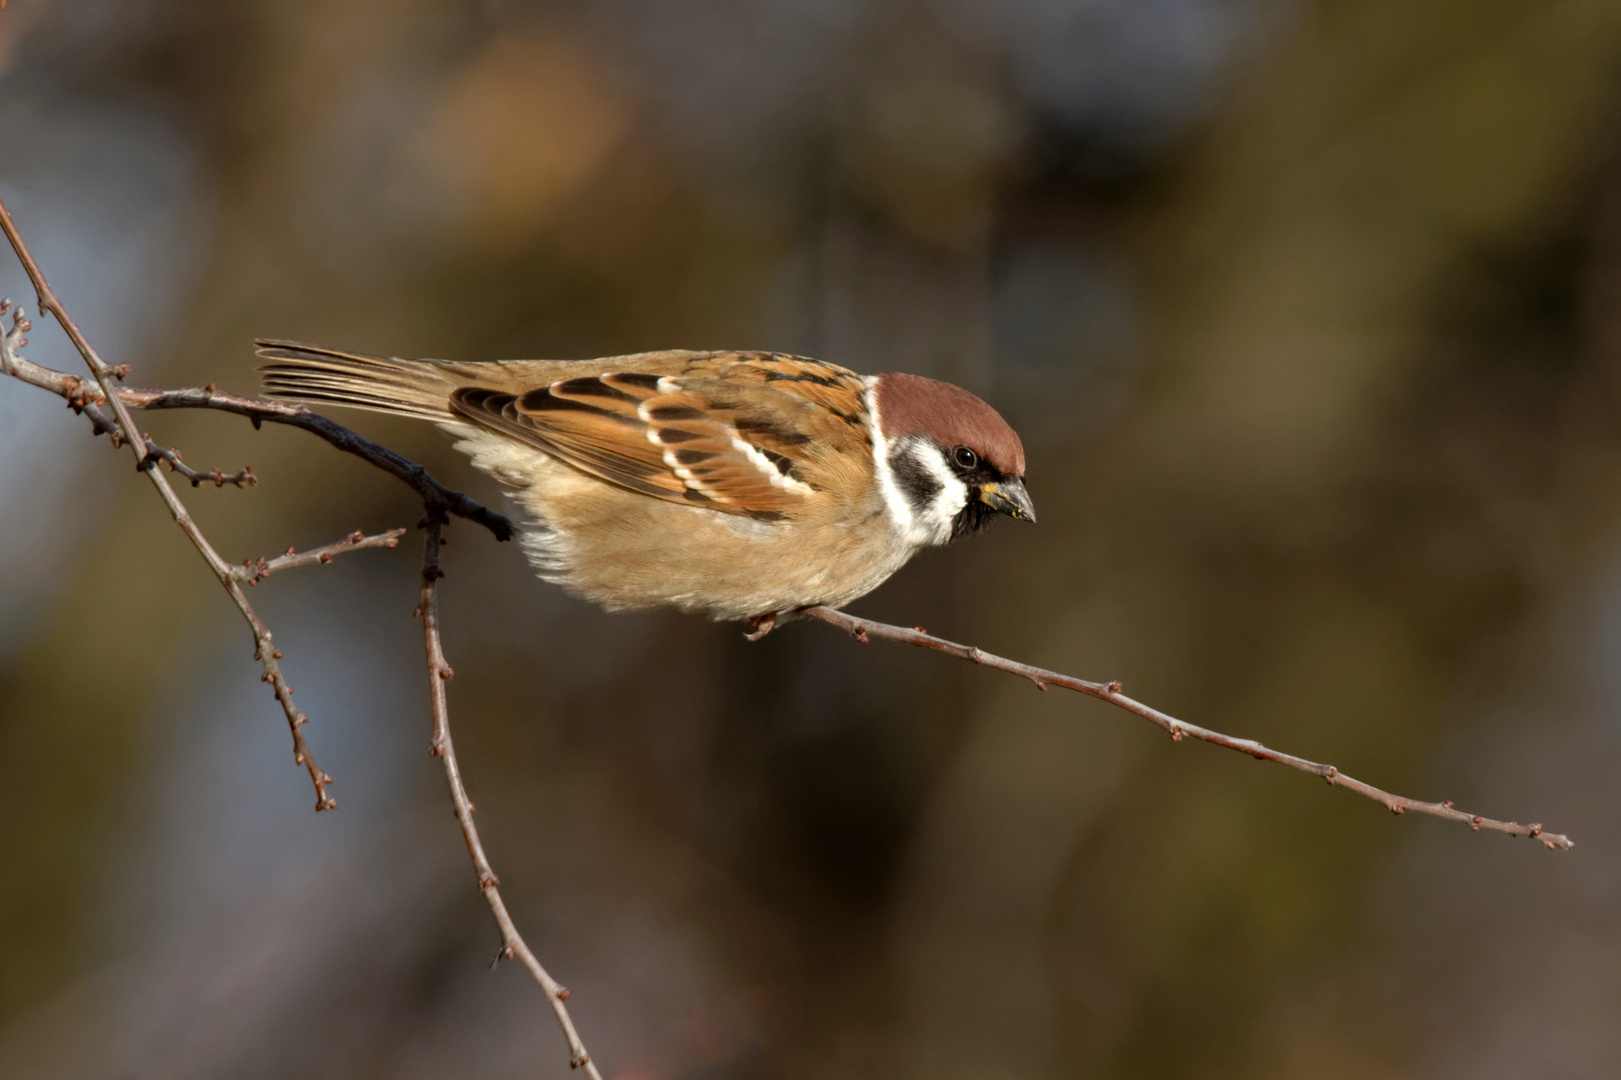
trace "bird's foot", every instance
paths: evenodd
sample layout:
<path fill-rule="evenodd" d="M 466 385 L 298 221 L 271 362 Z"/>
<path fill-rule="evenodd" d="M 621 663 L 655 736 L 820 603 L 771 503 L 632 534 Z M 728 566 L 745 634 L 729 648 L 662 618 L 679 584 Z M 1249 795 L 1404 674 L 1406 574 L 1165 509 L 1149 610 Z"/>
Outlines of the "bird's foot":
<path fill-rule="evenodd" d="M 758 641 L 774 629 L 797 619 L 806 608 L 802 607 L 766 613 L 749 618 L 750 631 L 744 635 L 748 641 Z"/>

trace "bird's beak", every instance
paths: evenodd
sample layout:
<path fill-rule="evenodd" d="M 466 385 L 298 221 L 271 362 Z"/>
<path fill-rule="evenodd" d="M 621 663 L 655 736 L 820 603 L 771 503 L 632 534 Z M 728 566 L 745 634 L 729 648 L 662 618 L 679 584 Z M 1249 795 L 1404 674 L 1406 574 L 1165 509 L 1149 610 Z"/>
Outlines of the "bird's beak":
<path fill-rule="evenodd" d="M 1031 499 L 1021 478 L 1013 477 L 999 482 L 984 483 L 979 490 L 979 499 L 998 512 L 1006 514 L 1013 518 L 1036 522 L 1036 517 Z"/>

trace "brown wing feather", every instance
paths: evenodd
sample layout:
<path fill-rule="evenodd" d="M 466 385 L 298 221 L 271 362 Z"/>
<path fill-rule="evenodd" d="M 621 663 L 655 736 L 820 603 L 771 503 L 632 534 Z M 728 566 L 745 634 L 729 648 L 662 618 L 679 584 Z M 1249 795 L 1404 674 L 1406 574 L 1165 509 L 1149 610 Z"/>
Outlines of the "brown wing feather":
<path fill-rule="evenodd" d="M 865 381 L 848 369 L 799 357 L 773 353 L 670 351 L 588 361 L 502 361 L 478 363 L 399 360 L 290 342 L 259 341 L 266 389 L 274 396 L 393 412 L 436 421 L 467 420 L 535 446 L 578 469 L 645 495 L 773 521 L 806 508 L 826 489 L 849 492 L 842 475 L 871 452 L 862 403 Z"/>
<path fill-rule="evenodd" d="M 860 426 L 862 380 L 841 368 L 767 354 L 726 354 L 698 357 L 676 376 L 622 371 L 567 379 L 519 395 L 466 387 L 450 395 L 455 413 L 538 447 L 581 470 L 640 493 L 765 520 L 786 517 L 816 493 L 816 457 L 828 450 L 820 435 L 837 434 L 837 444 L 849 443 L 849 424 Z"/>

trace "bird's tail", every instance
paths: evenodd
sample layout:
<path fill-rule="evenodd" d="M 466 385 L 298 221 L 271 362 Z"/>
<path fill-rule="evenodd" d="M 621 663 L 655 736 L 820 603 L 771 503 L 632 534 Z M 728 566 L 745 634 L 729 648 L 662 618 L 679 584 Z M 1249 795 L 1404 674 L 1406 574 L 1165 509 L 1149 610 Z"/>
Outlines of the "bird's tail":
<path fill-rule="evenodd" d="M 441 364 L 433 361 L 413 361 L 360 354 L 289 341 L 256 340 L 258 356 L 270 362 L 260 367 L 262 383 L 268 396 L 311 403 L 334 404 L 439 422 L 452 420 L 448 397 L 463 382 L 448 375 Z"/>

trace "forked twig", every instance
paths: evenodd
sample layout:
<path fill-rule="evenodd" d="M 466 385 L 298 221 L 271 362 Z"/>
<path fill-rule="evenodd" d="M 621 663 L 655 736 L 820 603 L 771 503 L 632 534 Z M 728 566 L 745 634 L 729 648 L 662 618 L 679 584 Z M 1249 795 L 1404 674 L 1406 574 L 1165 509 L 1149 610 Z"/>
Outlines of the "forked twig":
<path fill-rule="evenodd" d="M 479 887 L 499 927 L 503 945 L 496 959 L 517 957 L 543 990 L 568 1044 L 571 1068 L 583 1068 L 591 1080 L 601 1080 L 600 1073 L 585 1048 L 565 1004 L 570 992 L 550 976 L 519 933 L 499 891 L 499 881 L 490 864 L 473 819 L 474 809 L 463 782 L 450 730 L 446 683 L 454 674 L 446 660 L 439 630 L 438 583 L 444 576 L 439 559 L 444 518 L 430 511 L 422 525 L 426 534 L 420 605 L 416 612 L 423 622 L 433 728 L 430 752 L 441 760 L 455 814 L 474 867 Z"/>
<path fill-rule="evenodd" d="M 271 633 L 250 605 L 233 570 L 209 543 L 168 481 L 149 454 L 149 442 L 139 431 L 112 383 L 128 369 L 114 369 L 104 363 L 63 307 L 21 237 L 7 209 L 0 202 L 0 224 L 36 290 L 41 310 L 53 314 L 91 370 L 102 399 L 112 410 L 116 423 L 116 434 L 129 444 L 139 470 L 147 474 L 175 521 L 202 556 L 249 626 L 255 643 L 255 657 L 263 665 L 262 680 L 270 684 L 287 720 L 293 741 L 295 762 L 307 769 L 316 793 L 316 810 L 321 811 L 337 805 L 326 789 L 333 779 L 317 765 L 301 729 L 307 718 L 297 707 L 277 661 L 282 654 L 273 647 Z M 15 351 L 24 343 L 28 322 L 20 310 L 14 313 L 11 327 L 3 333 L 3 355 L 7 373 L 16 375 L 26 362 Z M 66 376 L 53 372 L 60 386 L 59 393 L 71 391 Z M 83 395 L 82 382 L 75 388 Z"/>
<path fill-rule="evenodd" d="M 175 520 L 202 555 L 251 628 L 263 674 L 285 711 L 294 742 L 295 760 L 307 769 L 317 792 L 317 811 L 337 806 L 326 788 L 332 778 L 317 766 L 301 730 L 306 721 L 282 675 L 270 633 L 242 591 L 278 571 L 326 562 L 347 551 L 395 546 L 404 529 L 368 536 L 359 531 L 339 541 L 300 553 L 291 549 L 274 559 L 250 559 L 240 566 L 227 565 L 199 530 L 167 480 L 155 466 L 162 462 L 197 486 L 204 480 L 239 486 L 256 482 L 250 469 L 231 475 L 198 472 L 183 464 L 177 451 L 160 446 L 136 429 L 128 409 L 206 408 L 247 416 L 257 428 L 264 420 L 310 430 L 338 449 L 358 456 L 409 485 L 424 501 L 428 537 L 423 573 L 422 605 L 434 725 L 432 748 L 444 765 L 452 803 L 484 895 L 500 928 L 503 946 L 497 958 L 518 957 L 545 993 L 569 1046 L 571 1065 L 601 1080 L 565 1006 L 569 991 L 551 978 L 520 935 L 505 905 L 472 818 L 473 808 L 462 781 L 450 732 L 445 683 L 453 674 L 445 660 L 439 633 L 436 583 L 441 576 L 439 552 L 446 515 L 455 514 L 484 526 L 500 541 L 516 534 L 508 518 L 439 483 L 421 466 L 299 405 L 223 394 L 213 386 L 178 390 L 140 390 L 113 385 L 127 375 L 129 367 L 111 368 L 99 358 L 51 290 L 1 203 L 0 223 L 40 296 L 40 309 L 54 314 L 92 371 L 94 383 L 33 363 L 19 354 L 30 326 L 22 310 L 0 302 L 0 315 L 12 314 L 10 328 L 0 325 L 0 373 L 56 394 L 89 420 L 94 434 L 108 434 L 115 446 L 131 445 L 139 471 L 147 473 Z"/>
<path fill-rule="evenodd" d="M 1153 722 L 1178 742 L 1191 738 L 1245 753 L 1258 759 L 1276 762 L 1321 777 L 1331 785 L 1342 787 L 1382 804 L 1397 815 L 1410 810 L 1471 825 L 1475 832 L 1484 829 L 1536 839 L 1549 849 L 1571 850 L 1575 843 L 1563 834 L 1547 832 L 1540 824 L 1527 825 L 1469 814 L 1455 808 L 1452 802 L 1426 802 L 1392 794 L 1340 772 L 1335 766 L 1316 762 L 1272 749 L 1254 740 L 1238 738 L 1182 721 L 1122 694 L 1120 682 L 1094 682 L 1029 665 L 931 635 L 920 628 L 907 628 L 866 619 L 824 607 L 809 607 L 796 613 L 839 627 L 864 643 L 873 636 L 930 649 L 1025 678 L 1042 690 L 1053 685 L 1096 698 Z"/>
<path fill-rule="evenodd" d="M 87 418 L 95 435 L 108 434 L 115 448 L 124 445 L 124 435 L 116 420 L 106 414 L 96 403 L 106 403 L 93 384 L 33 363 L 23 358 L 17 350 L 27 343 L 25 335 L 32 327 L 22 307 L 13 308 L 10 299 L 0 299 L 0 317 L 10 316 L 12 325 L 4 330 L 8 346 L 0 355 L 0 373 L 59 394 L 67 400 L 69 406 Z M 194 469 L 184 462 L 179 450 L 158 444 L 144 435 L 145 454 L 136 467 L 143 470 L 159 463 L 167 464 L 171 472 L 181 475 L 195 487 L 210 481 L 217 487 L 229 485 L 239 488 L 254 486 L 258 480 L 250 465 L 230 475 L 216 468 L 205 472 Z M 128 371 L 128 364 L 110 370 L 114 377 L 122 379 Z"/>
<path fill-rule="evenodd" d="M 247 417 L 256 428 L 267 422 L 298 428 L 314 434 L 341 451 L 352 454 L 411 487 L 426 505 L 480 524 L 500 541 L 510 540 L 517 530 L 509 518 L 442 484 L 421 465 L 299 404 L 241 396 L 218 390 L 214 383 L 203 387 L 162 390 L 116 386 L 109 391 L 89 381 L 14 356 L 0 363 L 0 371 L 63 398 L 71 408 L 88 416 L 97 434 L 110 433 L 120 446 L 127 438 L 120 424 L 100 411 L 111 391 L 119 409 L 127 407 L 146 410 L 205 409 Z M 163 449 L 145 439 L 147 452 L 137 464 L 144 469 L 151 465 L 150 456 L 169 461 Z M 255 483 L 250 469 L 240 474 L 220 476 L 220 483 Z M 193 484 L 215 481 L 215 472 L 197 474 Z M 22 243 L 5 217 L 6 230 L 15 246 Z M 13 314 L 23 333 L 28 327 L 20 309 Z M 107 369 L 111 376 L 121 379 L 128 368 Z M 191 480 L 193 476 L 188 469 L 176 469 Z"/>

